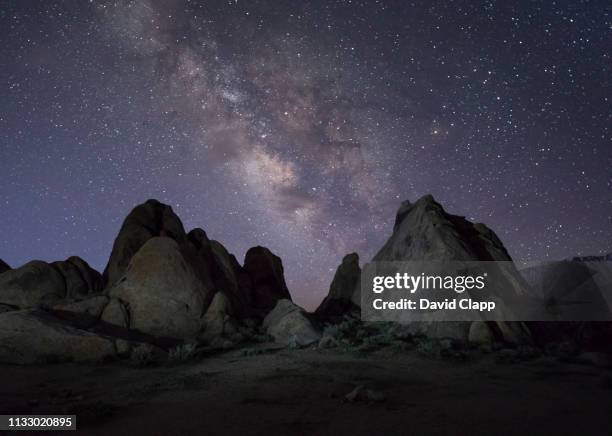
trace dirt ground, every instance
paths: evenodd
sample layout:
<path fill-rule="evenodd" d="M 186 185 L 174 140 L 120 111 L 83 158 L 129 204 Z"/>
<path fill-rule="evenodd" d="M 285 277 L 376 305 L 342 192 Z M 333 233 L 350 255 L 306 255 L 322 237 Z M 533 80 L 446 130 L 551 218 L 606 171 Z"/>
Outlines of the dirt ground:
<path fill-rule="evenodd" d="M 69 413 L 77 415 L 77 434 L 96 435 L 161 435 L 216 434 L 264 435 L 277 434 L 332 435 L 451 434 L 455 435 L 546 434 L 612 434 L 612 370 L 585 365 L 565 363 L 546 357 L 517 362 L 507 361 L 495 353 L 478 355 L 463 361 L 430 359 L 411 351 L 395 352 L 383 350 L 361 357 L 334 350 L 290 350 L 263 347 L 260 354 L 246 355 L 238 349 L 187 363 L 135 369 L 125 361 L 101 365 L 63 364 L 34 367 L 0 366 L 0 410 L 4 413 Z M 383 396 L 385 400 L 347 402 L 344 397 L 360 384 Z"/>

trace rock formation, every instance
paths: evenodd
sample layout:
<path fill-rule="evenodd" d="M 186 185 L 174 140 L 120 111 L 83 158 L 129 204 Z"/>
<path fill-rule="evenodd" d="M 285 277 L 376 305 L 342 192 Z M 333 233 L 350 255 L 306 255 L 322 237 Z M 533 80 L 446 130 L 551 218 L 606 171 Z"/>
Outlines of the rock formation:
<path fill-rule="evenodd" d="M 375 262 L 432 260 L 439 261 L 513 261 L 496 234 L 484 224 L 470 222 L 463 217 L 449 214 L 434 199 L 432 195 L 427 195 L 412 203 L 408 201 L 403 202 L 397 213 L 392 235 L 373 258 Z M 452 337 L 462 340 L 469 340 L 471 322 L 419 322 L 408 326 L 416 332 L 436 337 Z M 508 322 L 488 322 L 484 324 L 490 329 L 489 336 L 497 340 L 514 343 L 531 341 L 529 333 L 524 323 Z M 526 292 L 527 285 L 523 285 L 519 272 L 513 268 L 507 274 L 519 293 Z M 477 320 L 479 337 L 485 336 L 481 322 Z"/>
<path fill-rule="evenodd" d="M 116 343 L 112 338 L 75 328 L 46 312 L 35 309 L 6 312 L 0 315 L 0 361 L 6 363 L 24 364 L 57 362 L 62 361 L 99 361 L 116 356 Z"/>
<path fill-rule="evenodd" d="M 31 261 L 19 268 L 10 270 L 0 275 L 0 302 L 18 308 L 24 309 L 28 308 L 49 307 L 66 296 L 66 283 L 60 271 L 44 261 Z"/>
<path fill-rule="evenodd" d="M 495 233 L 484 224 L 467 221 L 464 217 L 452 215 L 445 212 L 441 205 L 437 203 L 431 195 L 427 195 L 412 203 L 408 201 L 403 202 L 397 213 L 392 235 L 378 253 L 374 256 L 373 261 L 447 260 L 460 261 L 511 261 L 512 259 Z"/>
<path fill-rule="evenodd" d="M 50 264 L 42 261 L 31 261 L 19 268 L 8 270 L 0 276 L 0 303 L 23 309 L 30 308 L 49 308 L 60 301 L 78 299 L 88 296 L 101 290 L 101 277 L 99 273 L 91 268 L 85 261 L 77 257 L 72 257 L 64 261 L 54 262 Z"/>
<path fill-rule="evenodd" d="M 168 237 L 155 237 L 148 240 L 132 258 L 124 274 L 109 291 L 109 296 L 120 301 L 129 308 L 129 327 L 151 335 L 190 339 L 198 336 L 201 325 L 201 318 L 212 298 L 215 289 L 206 287 L 183 256 L 176 241 Z"/>
<path fill-rule="evenodd" d="M 127 268 L 131 259 L 142 246 L 150 239 L 157 236 L 166 236 L 176 240 L 180 245 L 187 239 L 182 223 L 171 207 L 151 199 L 142 204 L 135 207 L 129 214 L 124 221 L 117 237 L 114 242 L 109 261 L 103 273 L 103 278 L 105 286 L 111 286 L 120 279 Z"/>
<path fill-rule="evenodd" d="M 321 333 L 311 321 L 308 315 L 305 311 L 288 299 L 278 300 L 273 310 L 266 316 L 263 322 L 263 326 L 270 335 L 274 338 L 276 342 L 296 347 L 305 346 L 318 342 L 321 338 Z"/>
<path fill-rule="evenodd" d="M 544 344 L 559 342 L 572 342 L 581 347 L 591 349 L 608 348 L 612 340 L 612 328 L 609 322 L 596 322 L 612 320 L 611 304 L 608 300 L 612 292 L 612 266 L 607 260 L 606 256 L 584 256 L 569 260 L 545 262 L 525 268 L 520 271 L 546 309 L 548 322 L 532 322 L 528 323 L 538 342 Z M 562 319 L 573 319 L 582 321 L 566 322 L 553 322 Z"/>
<path fill-rule="evenodd" d="M 278 300 L 291 298 L 284 279 L 283 265 L 280 258 L 264 247 L 255 247 L 247 251 L 244 267 L 218 241 L 210 240 L 202 229 L 194 229 L 187 233 L 171 207 L 154 200 L 149 200 L 130 211 L 115 240 L 108 263 L 102 276 L 78 257 L 51 263 L 33 261 L 17 269 L 11 269 L 3 262 L 0 280 L 0 330 L 4 328 L 5 337 L 16 337 L 0 353 L 0 361 L 31 363 L 49 352 L 61 360 L 67 358 L 79 360 L 78 353 L 82 351 L 84 359 L 96 359 L 110 354 L 109 343 L 118 349 L 131 340 L 170 346 L 178 340 L 214 342 L 218 339 L 241 337 L 240 331 L 252 332 L 276 305 Z M 27 336 L 46 326 L 50 333 L 45 342 L 58 348 L 54 352 Z M 283 325 L 293 329 L 292 319 L 299 318 L 300 312 L 290 316 Z M 97 340 L 100 346 L 98 355 L 86 348 Z M 11 330 L 23 325 L 23 334 Z M 84 348 L 75 346 L 80 337 Z M 35 356 L 38 347 L 41 355 Z"/>
<path fill-rule="evenodd" d="M 373 258 L 373 262 L 414 261 L 432 260 L 437 261 L 513 261 L 495 233 L 483 224 L 475 224 L 462 217 L 449 214 L 434 199 L 431 195 L 426 195 L 413 203 L 406 201 L 402 203 L 397 213 L 392 235 Z M 408 333 L 425 335 L 433 337 L 448 337 L 468 341 L 470 336 L 481 339 L 488 337 L 513 343 L 529 341 L 529 333 L 523 323 L 480 323 L 471 328 L 471 322 L 416 322 L 402 326 Z M 355 304 L 360 306 L 360 285 L 358 281 L 350 299 Z M 517 271 L 511 271 L 512 280 L 520 284 L 522 279 Z"/>
<path fill-rule="evenodd" d="M 254 307 L 262 313 L 266 313 L 273 309 L 277 301 L 281 299 L 285 299 L 292 300 L 284 279 L 284 271 L 281 259 L 265 247 L 257 246 L 248 250 L 245 256 L 244 264 L 244 268 L 251 280 L 252 288 L 252 303 Z"/>
<path fill-rule="evenodd" d="M 341 264 L 338 268 L 331 283 L 328 295 L 322 302 L 315 312 L 318 318 L 322 320 L 333 321 L 339 321 L 346 315 L 350 315 L 359 316 L 359 295 L 358 291 L 360 287 L 361 270 L 359 264 L 359 258 L 357 253 L 351 253 L 344 257 Z"/>
<path fill-rule="evenodd" d="M 81 299 L 93 293 L 97 293 L 102 291 L 102 276 L 88 265 L 84 260 L 76 256 L 72 256 L 65 261 L 53 262 L 51 265 L 60 271 L 65 281 L 65 297 L 69 299 Z"/>

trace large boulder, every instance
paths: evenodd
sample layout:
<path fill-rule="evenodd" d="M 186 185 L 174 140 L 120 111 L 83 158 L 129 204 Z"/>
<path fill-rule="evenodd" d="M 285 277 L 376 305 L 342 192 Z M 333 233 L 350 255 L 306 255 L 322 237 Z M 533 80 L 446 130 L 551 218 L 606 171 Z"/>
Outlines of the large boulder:
<path fill-rule="evenodd" d="M 101 320 L 106 323 L 118 326 L 124 328 L 129 328 L 130 324 L 129 312 L 126 306 L 120 300 L 116 298 L 112 298 L 108 304 L 105 307 L 101 315 Z"/>
<path fill-rule="evenodd" d="M 129 327 L 151 335 L 183 339 L 193 339 L 200 332 L 202 317 L 215 291 L 205 286 L 184 257 L 176 241 L 168 237 L 155 237 L 148 240 L 132 258 L 124 274 L 109 291 L 109 296 L 124 305 L 129 313 Z M 105 311 L 102 320 L 109 320 Z"/>
<path fill-rule="evenodd" d="M 111 338 L 99 335 L 75 328 L 48 313 L 35 309 L 0 313 L 0 362 L 4 363 L 21 364 L 44 363 L 64 361 L 100 361 L 116 355 L 115 341 Z"/>
<path fill-rule="evenodd" d="M 78 301 L 62 302 L 53 306 L 52 311 L 58 317 L 69 320 L 76 324 L 81 328 L 87 328 L 91 327 L 97 323 L 109 302 L 109 298 L 104 295 L 97 295 Z"/>
<path fill-rule="evenodd" d="M 11 270 L 11 267 L 5 262 L 1 259 L 0 260 L 0 274 L 6 271 Z"/>
<path fill-rule="evenodd" d="M 65 261 L 76 267 L 82 279 L 85 283 L 88 290 L 87 294 L 98 293 L 102 291 L 103 287 L 103 283 L 102 276 L 99 272 L 92 268 L 90 266 L 86 261 L 77 256 L 71 256 Z M 70 292 L 69 290 L 66 291 Z"/>
<path fill-rule="evenodd" d="M 65 297 L 71 299 L 80 299 L 93 293 L 100 292 L 102 288 L 102 279 L 100 274 L 89 266 L 83 259 L 73 256 L 64 261 L 53 262 L 51 265 L 61 273 L 65 282 Z"/>
<path fill-rule="evenodd" d="M 612 319 L 612 301 L 608 301 L 612 291 L 612 264 L 603 256 L 586 256 L 569 260 L 544 262 L 524 268 L 520 271 L 546 309 L 547 321 L 527 323 L 536 340 L 542 345 L 570 341 L 581 348 L 592 349 L 608 349 L 612 339 L 612 324 L 608 321 Z"/>
<path fill-rule="evenodd" d="M 66 287 L 64 278 L 58 269 L 45 262 L 35 260 L 26 264 L 21 267 L 4 272 L 0 276 L 0 303 L 9 305 L 24 309 L 26 308 L 49 307 L 66 297 Z"/>
<path fill-rule="evenodd" d="M 205 342 L 212 343 L 226 337 L 230 337 L 238 331 L 238 327 L 233 315 L 233 309 L 230 301 L 223 292 L 217 292 L 214 297 L 205 314 L 202 321 L 202 332 L 199 338 Z"/>
<path fill-rule="evenodd" d="M 281 259 L 265 247 L 258 246 L 249 249 L 245 255 L 244 268 L 248 274 L 251 280 L 252 286 L 251 294 L 253 306 L 261 313 L 266 314 L 275 307 L 277 301 L 283 299 L 292 300 L 287 288 L 284 277 L 284 271 Z"/>
<path fill-rule="evenodd" d="M 506 261 L 501 274 L 509 287 L 519 295 L 528 293 L 528 286 L 514 267 L 510 256 L 500 240 L 493 231 L 483 224 L 470 222 L 463 217 L 449 214 L 434 199 L 431 195 L 427 195 L 412 203 L 408 201 L 403 202 L 397 213 L 392 235 L 377 254 L 373 257 L 373 262 L 416 261 Z M 459 321 L 455 322 L 419 322 L 406 326 L 416 334 L 422 334 L 433 337 L 453 337 L 457 339 L 468 341 L 471 329 L 473 337 L 477 331 L 479 338 L 488 337 L 505 342 L 516 343 L 531 342 L 530 334 L 525 324 L 518 322 L 493 322 L 471 326 L 470 322 Z M 489 328 L 488 334 L 482 330 Z"/>
<path fill-rule="evenodd" d="M 281 299 L 276 304 L 274 308 L 265 318 L 263 322 L 263 326 L 266 330 L 268 334 L 272 336 L 276 342 L 286 345 L 295 346 L 306 346 L 318 342 L 321 338 L 321 332 L 311 321 L 307 313 L 301 308 L 288 299 Z"/>
<path fill-rule="evenodd" d="M 102 286 L 100 274 L 89 266 L 85 261 L 77 257 L 70 257 L 68 260 L 49 263 L 41 261 L 32 261 L 19 268 L 9 270 L 0 276 L 0 303 L 12 305 L 22 309 L 31 308 L 47 308 L 61 301 L 69 301 L 82 299 L 94 293 L 101 291 Z"/>
<path fill-rule="evenodd" d="M 197 228 L 190 231 L 187 236 L 189 247 L 183 249 L 184 254 L 189 252 L 188 256 L 200 278 L 208 287 L 213 287 L 219 292 L 223 292 L 233 308 L 234 317 L 244 318 L 252 315 L 251 288 L 249 276 L 236 259 L 222 244 L 214 240 L 210 240 L 202 229 Z"/>
<path fill-rule="evenodd" d="M 348 314 L 358 315 L 359 309 L 359 292 L 361 272 L 357 253 L 351 253 L 344 257 L 341 264 L 336 271 L 330 287 L 328 295 L 316 310 L 315 312 L 318 317 L 323 320 L 339 320 Z"/>
<path fill-rule="evenodd" d="M 109 261 L 103 274 L 103 280 L 106 286 L 112 286 L 122 277 L 132 258 L 149 239 L 159 236 L 164 236 L 174 239 L 181 245 L 186 239 L 186 235 L 182 223 L 170 206 L 163 204 L 156 200 L 149 200 L 144 203 L 135 207 L 129 214 L 124 221 L 118 235 L 115 239 Z"/>

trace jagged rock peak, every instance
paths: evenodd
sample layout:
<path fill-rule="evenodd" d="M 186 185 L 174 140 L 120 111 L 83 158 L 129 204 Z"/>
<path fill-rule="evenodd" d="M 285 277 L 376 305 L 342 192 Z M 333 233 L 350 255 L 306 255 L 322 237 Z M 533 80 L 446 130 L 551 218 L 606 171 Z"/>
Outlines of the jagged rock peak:
<path fill-rule="evenodd" d="M 182 222 L 169 205 L 164 204 L 154 199 L 149 199 L 132 210 L 125 219 L 115 240 L 109 261 L 103 275 L 105 285 L 112 285 L 123 275 L 132 257 L 149 239 L 159 236 L 164 236 L 172 238 L 180 244 L 186 240 L 186 235 Z"/>
<path fill-rule="evenodd" d="M 397 213 L 393 233 L 381 250 L 374 256 L 373 261 L 447 260 L 486 260 L 508 261 L 512 259 L 495 233 L 484 224 L 470 222 L 462 216 L 458 216 L 447 213 L 441 205 L 437 203 L 432 195 L 425 195 L 413 203 L 409 201 L 403 201 Z"/>

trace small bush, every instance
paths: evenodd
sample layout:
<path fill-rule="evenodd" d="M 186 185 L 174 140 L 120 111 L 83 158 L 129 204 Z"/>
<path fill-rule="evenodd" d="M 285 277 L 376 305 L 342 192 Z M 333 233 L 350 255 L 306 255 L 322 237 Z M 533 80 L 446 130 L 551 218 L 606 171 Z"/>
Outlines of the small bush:
<path fill-rule="evenodd" d="M 130 360 L 133 365 L 137 367 L 143 367 L 152 366 L 155 362 L 154 354 L 154 350 L 152 346 L 147 344 L 140 344 L 133 349 L 130 356 Z"/>
<path fill-rule="evenodd" d="M 416 351 L 420 354 L 427 357 L 439 359 L 448 359 L 463 360 L 467 357 L 463 350 L 461 350 L 458 342 L 448 338 L 437 339 L 435 338 L 420 338 L 417 342 Z"/>
<path fill-rule="evenodd" d="M 245 348 L 241 350 L 241 355 L 245 357 L 255 356 L 263 354 L 265 354 L 266 351 L 263 349 L 247 348 Z"/>
<path fill-rule="evenodd" d="M 195 355 L 196 348 L 196 344 L 190 343 L 179 345 L 169 350 L 168 355 L 168 360 L 174 362 L 184 362 L 192 359 Z"/>

